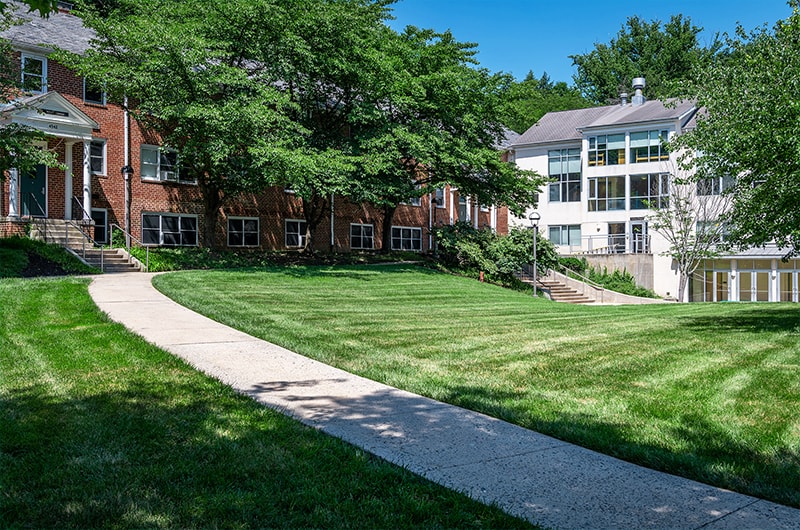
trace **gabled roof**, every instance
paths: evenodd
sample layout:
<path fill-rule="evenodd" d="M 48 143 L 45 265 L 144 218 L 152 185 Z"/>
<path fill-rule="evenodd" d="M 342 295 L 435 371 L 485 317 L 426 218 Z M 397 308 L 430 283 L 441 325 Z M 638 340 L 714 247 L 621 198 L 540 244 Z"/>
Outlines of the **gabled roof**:
<path fill-rule="evenodd" d="M 68 13 L 62 12 L 54 12 L 47 18 L 43 18 L 34 12 L 28 12 L 28 6 L 19 2 L 10 2 L 13 6 L 13 18 L 21 20 L 24 24 L 16 24 L 0 32 L 0 36 L 10 41 L 13 46 L 21 48 L 50 50 L 56 47 L 80 54 L 84 53 L 90 48 L 89 42 L 95 35 L 94 31 L 85 27 L 81 19 Z"/>
<path fill-rule="evenodd" d="M 674 101 L 667 105 L 660 101 L 648 101 L 641 105 L 618 105 L 552 112 L 545 115 L 514 142 L 512 147 L 556 142 L 579 141 L 582 137 L 582 132 L 596 128 L 606 128 L 665 121 L 680 120 L 682 128 L 693 119 L 696 109 L 693 101 Z"/>
<path fill-rule="evenodd" d="M 92 138 L 92 130 L 99 128 L 98 123 L 87 115 L 61 95 L 53 91 L 42 94 L 21 98 L 0 108 L 0 122 L 9 120 L 13 122 L 23 124 L 54 136 L 86 140 Z"/>

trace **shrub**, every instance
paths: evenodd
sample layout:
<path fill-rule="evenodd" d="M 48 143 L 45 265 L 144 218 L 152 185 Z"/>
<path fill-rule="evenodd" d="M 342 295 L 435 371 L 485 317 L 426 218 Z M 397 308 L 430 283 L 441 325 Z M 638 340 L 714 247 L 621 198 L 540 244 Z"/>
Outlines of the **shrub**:
<path fill-rule="evenodd" d="M 6 249 L 5 256 L 15 260 L 13 264 L 9 263 L 7 270 L 5 266 L 6 261 L 4 256 L 3 263 L 4 274 L 18 276 L 28 265 L 28 255 L 35 254 L 42 258 L 58 265 L 65 272 L 73 274 L 92 274 L 100 272 L 93 267 L 86 265 L 59 245 L 49 244 L 25 237 L 13 236 L 8 238 L 0 239 L 0 249 Z M 25 263 L 20 267 L 21 254 L 25 255 L 24 259 Z"/>
<path fill-rule="evenodd" d="M 532 263 L 532 233 L 529 228 L 513 227 L 507 236 L 499 236 L 489 230 L 477 230 L 465 222 L 434 228 L 437 247 L 438 259 L 443 266 L 471 276 L 477 276 L 482 270 L 487 279 L 507 286 L 520 287 L 520 283 L 517 277 L 525 265 Z M 555 265 L 557 261 L 554 247 L 547 239 L 539 238 L 537 242 L 537 268 L 542 272 Z"/>
<path fill-rule="evenodd" d="M 619 293 L 650 298 L 661 298 L 655 292 L 637 285 L 632 274 L 623 269 L 622 271 L 616 270 L 609 274 L 605 266 L 602 272 L 592 269 L 588 270 L 588 275 L 589 279 L 605 288 Z"/>

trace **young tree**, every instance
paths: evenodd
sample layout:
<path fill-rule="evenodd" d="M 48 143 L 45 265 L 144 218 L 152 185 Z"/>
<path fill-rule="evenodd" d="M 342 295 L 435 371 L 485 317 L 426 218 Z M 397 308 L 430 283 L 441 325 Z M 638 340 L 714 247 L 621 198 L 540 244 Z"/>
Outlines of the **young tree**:
<path fill-rule="evenodd" d="M 598 104 L 605 104 L 618 101 L 621 92 L 629 92 L 633 78 L 645 77 L 647 81 L 648 96 L 652 99 L 671 96 L 673 82 L 687 79 L 695 67 L 702 68 L 710 64 L 721 49 L 721 43 L 716 36 L 708 47 L 701 47 L 697 37 L 703 28 L 692 25 L 690 18 L 674 14 L 666 24 L 656 20 L 648 22 L 637 16 L 629 17 L 616 36 L 609 44 L 595 43 L 595 49 L 588 53 L 569 56 L 578 70 L 574 78 L 577 87 L 586 98 Z"/>
<path fill-rule="evenodd" d="M 699 179 L 728 174 L 737 177 L 732 191 L 731 240 L 743 247 L 758 246 L 774 241 L 789 254 L 796 254 L 800 249 L 800 138 L 800 107 L 797 102 L 800 88 L 800 15 L 798 0 L 791 0 L 792 13 L 790 17 L 777 23 L 772 31 L 762 28 L 747 34 L 740 26 L 735 37 L 727 40 L 731 53 L 728 61 L 697 72 L 697 81 L 684 87 L 687 96 L 695 98 L 704 111 L 698 118 L 696 128 L 676 139 L 676 145 L 697 156 L 685 157 L 684 165 L 693 170 Z"/>
<path fill-rule="evenodd" d="M 144 130 L 158 135 L 164 147 L 177 149 L 179 170 L 185 178 L 196 180 L 204 208 L 203 244 L 214 247 L 219 209 L 228 199 L 242 192 L 259 190 L 271 184 L 284 181 L 299 168 L 311 166 L 314 153 L 304 148 L 305 130 L 289 117 L 291 104 L 265 68 L 264 60 L 288 45 L 284 29 L 295 14 L 272 2 L 243 0 L 228 2 L 205 0 L 178 2 L 166 0 L 121 0 L 112 11 L 101 16 L 90 11 L 83 11 L 84 22 L 97 32 L 92 49 L 82 56 L 61 52 L 58 59 L 106 90 L 112 101 L 123 102 L 125 95 L 136 104 L 129 110 Z"/>
<path fill-rule="evenodd" d="M 410 27 L 399 35 L 388 32 L 382 42 L 388 71 L 376 85 L 371 107 L 360 114 L 353 131 L 363 176 L 357 184 L 356 198 L 373 204 L 383 211 L 383 250 L 391 249 L 391 225 L 397 206 L 433 189 L 447 185 L 457 187 L 460 194 L 472 197 L 482 204 L 506 205 L 518 212 L 535 201 L 535 194 L 542 182 L 542 178 L 502 161 L 497 148 L 507 132 L 499 120 L 510 78 L 473 67 L 474 45 L 457 42 L 449 32 L 442 33 Z"/>
<path fill-rule="evenodd" d="M 666 200 L 649 205 L 651 210 L 649 217 L 650 227 L 665 238 L 670 247 L 662 254 L 672 258 L 679 275 L 678 301 L 683 302 L 688 280 L 703 260 L 718 256 L 728 227 L 726 216 L 730 207 L 730 196 L 726 187 L 729 180 L 718 177 L 695 182 L 685 176 L 681 178 L 678 169 L 674 167 L 667 183 L 668 194 L 662 194 Z M 662 190 L 652 190 L 651 195 L 658 196 Z"/>

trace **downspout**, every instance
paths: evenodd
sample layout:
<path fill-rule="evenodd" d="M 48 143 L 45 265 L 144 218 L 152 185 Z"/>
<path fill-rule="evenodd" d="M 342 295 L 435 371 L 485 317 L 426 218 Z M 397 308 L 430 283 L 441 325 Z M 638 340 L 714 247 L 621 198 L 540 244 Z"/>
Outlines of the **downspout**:
<path fill-rule="evenodd" d="M 126 250 L 130 254 L 131 214 L 131 189 L 130 174 L 127 172 L 123 172 L 124 182 L 124 222 L 126 234 Z M 125 94 L 123 102 L 124 126 L 124 166 L 130 169 L 130 136 L 129 123 L 128 100 Z"/>
<path fill-rule="evenodd" d="M 335 197 L 334 193 L 331 193 L 330 206 L 330 249 L 333 253 L 335 249 L 335 231 L 334 224 L 335 216 L 334 197 Z"/>

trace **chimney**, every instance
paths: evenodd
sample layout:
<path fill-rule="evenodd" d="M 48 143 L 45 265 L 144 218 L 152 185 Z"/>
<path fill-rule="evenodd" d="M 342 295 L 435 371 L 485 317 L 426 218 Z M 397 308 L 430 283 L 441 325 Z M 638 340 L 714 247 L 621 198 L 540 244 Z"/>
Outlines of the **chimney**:
<path fill-rule="evenodd" d="M 632 98 L 632 105 L 637 106 L 644 104 L 647 101 L 643 94 L 643 90 L 646 85 L 644 77 L 638 77 L 633 79 L 632 85 L 634 90 L 634 95 Z"/>
<path fill-rule="evenodd" d="M 627 92 L 623 92 L 620 94 L 621 106 L 626 106 L 628 103 L 628 98 L 629 94 Z"/>

